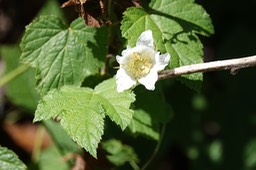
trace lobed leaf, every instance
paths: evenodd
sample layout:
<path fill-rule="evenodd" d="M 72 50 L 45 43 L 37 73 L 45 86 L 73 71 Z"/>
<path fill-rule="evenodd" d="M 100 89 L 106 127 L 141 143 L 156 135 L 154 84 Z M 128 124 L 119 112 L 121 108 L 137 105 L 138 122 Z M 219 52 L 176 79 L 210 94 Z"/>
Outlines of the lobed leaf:
<path fill-rule="evenodd" d="M 38 121 L 47 119 L 58 116 L 61 118 L 61 124 L 71 138 L 75 141 L 81 146 L 85 148 L 90 154 L 96 157 L 96 149 L 103 133 L 104 125 L 104 116 L 101 104 L 100 103 L 100 96 L 95 95 L 91 89 L 87 88 L 72 87 L 68 86 L 64 86 L 59 90 L 53 90 L 48 93 L 42 100 L 39 104 L 37 109 L 35 115 L 34 121 Z"/>
<path fill-rule="evenodd" d="M 36 111 L 34 121 L 39 121 L 48 119 L 52 117 L 59 117 L 61 124 L 71 138 L 75 141 L 81 146 L 85 148 L 92 156 L 96 157 L 96 150 L 103 134 L 104 126 L 104 118 L 106 114 L 116 123 L 121 126 L 122 129 L 126 128 L 132 119 L 133 111 L 129 109 L 131 104 L 135 100 L 133 93 L 126 92 L 122 93 L 116 93 L 115 80 L 113 77 L 112 79 L 107 80 L 97 86 L 95 90 L 88 88 L 81 88 L 73 86 L 64 86 L 59 90 L 55 89 L 50 91 L 47 95 L 45 95 L 39 103 Z"/>
<path fill-rule="evenodd" d="M 0 169 L 5 170 L 23 170 L 27 169 L 25 165 L 18 157 L 14 152 L 4 147 L 1 147 L 0 145 Z"/>
<path fill-rule="evenodd" d="M 191 0 L 164 0 L 160 1 L 154 0 L 150 4 L 147 10 L 141 8 L 137 8 L 133 7 L 128 9 L 124 14 L 124 16 L 121 27 L 123 36 L 128 39 L 128 45 L 134 46 L 139 36 L 143 31 L 148 30 L 152 30 L 155 44 L 157 50 L 159 50 L 163 53 L 168 52 L 171 56 L 171 60 L 169 66 L 173 68 L 176 67 L 198 63 L 202 63 L 202 45 L 199 39 L 196 34 L 200 34 L 206 36 L 208 36 L 214 32 L 209 15 L 205 11 L 201 6 L 196 4 Z M 184 76 L 182 76 L 189 80 L 200 81 L 202 80 L 202 74 L 198 73 Z"/>
<path fill-rule="evenodd" d="M 120 93 L 117 92 L 116 88 L 116 82 L 115 77 L 111 79 L 107 80 L 95 87 L 95 92 L 105 98 L 105 102 L 104 107 L 106 109 L 106 113 L 110 118 L 113 121 L 120 126 L 123 130 L 129 125 L 131 120 L 132 120 L 133 112 L 134 111 L 129 108 L 131 104 L 131 103 L 135 101 L 135 95 L 131 92 L 127 91 Z"/>
<path fill-rule="evenodd" d="M 68 28 L 58 17 L 52 16 L 44 16 L 36 19 L 29 25 L 25 28 L 27 29 L 20 45 L 22 50 L 21 61 L 22 62 L 31 66 L 37 68 L 37 87 L 43 95 L 51 89 L 58 88 L 64 85 L 72 85 L 79 86 L 86 76 L 98 73 L 99 67 L 103 66 L 103 61 L 106 54 L 106 46 L 107 38 L 106 29 L 99 29 L 86 27 L 82 18 L 79 18 L 72 22 Z M 99 41 L 100 46 L 97 45 Z"/>

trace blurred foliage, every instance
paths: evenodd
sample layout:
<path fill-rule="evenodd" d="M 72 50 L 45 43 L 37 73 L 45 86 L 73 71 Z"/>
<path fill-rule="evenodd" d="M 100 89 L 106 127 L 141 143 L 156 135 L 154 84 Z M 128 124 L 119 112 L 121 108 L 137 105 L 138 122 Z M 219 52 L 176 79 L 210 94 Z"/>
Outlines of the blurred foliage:
<path fill-rule="evenodd" d="M 9 99 L 15 104 L 31 111 L 32 111 L 36 108 L 39 97 L 35 89 L 35 81 L 34 77 L 36 72 L 32 69 L 30 69 L 24 73 L 13 81 L 9 82 L 6 88 L 6 94 Z M 18 45 L 13 45 L 11 46 L 4 46 L 0 47 L 0 52 L 3 57 L 4 60 L 6 65 L 6 74 L 11 72 L 13 70 L 19 66 L 19 57 L 21 53 L 21 52 Z"/>

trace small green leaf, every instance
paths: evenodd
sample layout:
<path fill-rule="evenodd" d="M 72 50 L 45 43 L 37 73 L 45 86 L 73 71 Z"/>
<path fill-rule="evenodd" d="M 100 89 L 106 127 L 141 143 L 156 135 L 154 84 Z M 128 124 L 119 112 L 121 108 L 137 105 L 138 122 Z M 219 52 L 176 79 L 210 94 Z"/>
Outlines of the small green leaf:
<path fill-rule="evenodd" d="M 104 58 L 106 54 L 106 48 L 107 36 L 106 29 L 102 28 L 103 29 L 90 28 L 85 25 L 83 19 L 79 18 L 72 22 L 68 28 L 58 17 L 52 16 L 44 16 L 36 19 L 29 25 L 26 28 L 25 34 L 20 45 L 22 51 L 21 62 L 28 64 L 33 67 L 37 68 L 37 87 L 43 95 L 48 91 L 55 88 L 58 88 L 64 85 L 71 85 L 80 86 L 85 77 L 98 73 L 99 69 L 103 64 Z"/>
<path fill-rule="evenodd" d="M 20 160 L 19 159 L 17 155 L 12 151 L 7 149 L 8 148 L 2 147 L 0 145 L 0 169 L 3 170 L 23 170 L 27 169 L 24 163 Z"/>
<path fill-rule="evenodd" d="M 130 8 L 125 12 L 121 27 L 123 36 L 128 39 L 128 45 L 134 46 L 139 36 L 143 31 L 148 30 L 152 30 L 155 44 L 157 50 L 159 50 L 163 53 L 168 52 L 171 56 L 169 67 L 173 68 L 202 62 L 202 45 L 199 39 L 196 34 L 200 34 L 206 36 L 213 34 L 214 30 L 209 16 L 201 6 L 196 4 L 191 0 L 160 0 L 162 1 L 153 0 L 149 5 L 148 9 L 146 10 L 142 8 Z M 202 80 L 202 74 L 198 73 L 184 76 L 183 77 L 189 80 L 198 81 Z M 186 81 L 183 83 L 187 83 Z"/>
<path fill-rule="evenodd" d="M 132 92 L 128 91 L 122 92 L 123 93 L 118 93 L 116 89 L 116 82 L 115 77 L 111 79 L 107 80 L 95 87 L 95 92 L 100 95 L 107 100 L 105 100 L 104 108 L 106 109 L 106 113 L 110 118 L 113 121 L 120 126 L 123 130 L 129 125 L 133 115 L 133 111 L 129 108 L 131 104 L 131 103 L 135 101 L 135 96 Z"/>
<path fill-rule="evenodd" d="M 96 149 L 103 133 L 104 125 L 104 117 L 102 105 L 99 103 L 100 99 L 99 100 L 100 96 L 94 95 L 93 90 L 88 88 L 84 88 L 64 86 L 59 90 L 53 90 L 48 93 L 42 100 L 39 104 L 37 109 L 35 115 L 34 121 L 38 121 L 49 118 L 59 116 L 61 119 L 61 124 L 71 138 L 75 141 L 81 146 L 85 148 L 90 154 L 96 157 Z"/>
<path fill-rule="evenodd" d="M 102 146 L 110 155 L 107 156 L 108 160 L 115 165 L 118 166 L 124 165 L 127 162 L 133 162 L 137 163 L 138 162 L 138 158 L 132 147 L 131 147 L 127 145 L 122 144 L 119 140 L 112 139 L 104 142 L 103 142 Z"/>

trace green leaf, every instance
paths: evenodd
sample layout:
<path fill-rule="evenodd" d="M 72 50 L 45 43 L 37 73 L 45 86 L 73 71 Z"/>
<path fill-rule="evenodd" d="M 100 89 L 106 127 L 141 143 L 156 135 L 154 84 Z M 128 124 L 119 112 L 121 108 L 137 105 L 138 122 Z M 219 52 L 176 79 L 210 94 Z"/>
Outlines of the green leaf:
<path fill-rule="evenodd" d="M 83 88 L 65 86 L 59 90 L 53 90 L 48 93 L 42 100 L 39 104 L 37 109 L 35 115 L 34 121 L 39 121 L 45 119 L 49 119 L 50 117 L 54 117 L 59 116 L 61 119 L 61 124 L 74 141 L 76 141 L 79 145 L 83 147 L 92 155 L 96 158 L 96 149 L 103 133 L 104 125 L 104 111 L 102 105 L 98 102 L 100 101 L 99 96 L 93 94 L 93 90 L 87 88 Z"/>
<path fill-rule="evenodd" d="M 39 103 L 36 111 L 34 121 L 39 121 L 48 119 L 52 117 L 59 117 L 61 124 L 71 138 L 75 141 L 81 146 L 85 148 L 92 156 L 96 157 L 96 150 L 103 134 L 104 124 L 104 119 L 105 115 L 109 115 L 111 119 L 117 123 L 123 129 L 129 124 L 132 118 L 133 111 L 129 109 L 131 104 L 134 100 L 134 96 L 133 93 L 126 92 L 122 93 L 117 93 L 115 85 L 115 78 L 107 80 L 100 84 L 93 90 L 89 88 L 82 88 L 71 86 L 64 86 L 59 90 L 55 89 L 50 91 L 47 95 L 45 95 Z"/>
<path fill-rule="evenodd" d="M 163 53 L 168 52 L 171 56 L 171 60 L 169 66 L 173 68 L 185 65 L 188 65 L 202 62 L 202 45 L 199 39 L 196 34 L 200 34 L 206 36 L 208 36 L 214 32 L 209 15 L 205 11 L 201 6 L 196 4 L 191 0 L 163 0 L 161 1 L 153 0 L 149 5 L 148 9 L 146 10 L 142 8 L 130 8 L 125 12 L 121 27 L 123 36 L 128 39 L 128 45 L 134 46 L 139 36 L 143 31 L 148 30 L 152 30 L 155 44 L 157 50 L 159 50 Z M 202 80 L 202 74 L 198 73 L 184 76 L 186 79 L 195 81 Z"/>
<path fill-rule="evenodd" d="M 159 128 L 157 124 L 154 124 L 152 118 L 150 114 L 141 109 L 136 109 L 134 115 L 134 116 L 129 126 L 129 130 L 130 129 L 132 133 L 142 134 L 151 138 L 155 140 L 159 140 L 160 135 L 159 130 Z"/>
<path fill-rule="evenodd" d="M 71 85 L 80 86 L 85 77 L 98 73 L 99 69 L 103 64 L 106 53 L 106 49 L 107 37 L 106 28 L 98 29 L 85 26 L 83 19 L 79 18 L 72 22 L 68 28 L 58 17 L 52 16 L 44 16 L 36 19 L 29 25 L 26 28 L 25 34 L 20 45 L 22 50 L 21 62 L 28 64 L 33 67 L 37 68 L 37 87 L 43 95 L 48 91 L 55 88 L 58 88 L 64 85 Z"/>
<path fill-rule="evenodd" d="M 38 13 L 37 16 L 44 15 L 54 15 L 59 17 L 63 20 L 65 20 L 65 18 L 64 14 L 63 9 L 60 8 L 60 5 L 57 0 L 46 0 L 46 1 L 43 6 Z"/>
<path fill-rule="evenodd" d="M 51 137 L 54 141 L 58 148 L 62 154 L 62 155 L 66 155 L 67 154 L 76 152 L 77 153 L 81 152 L 81 148 L 67 135 L 66 131 L 64 131 L 63 127 L 61 127 L 59 123 L 52 120 L 47 120 L 43 122 L 48 131 L 51 135 Z"/>
<path fill-rule="evenodd" d="M 34 78 L 35 72 L 33 69 L 29 69 L 29 70 L 20 75 L 8 83 L 6 87 L 6 93 L 8 97 L 11 101 L 12 102 L 17 105 L 33 111 L 35 110 L 39 99 L 39 96 L 35 89 L 35 87 L 36 87 Z M 0 49 L 1 56 L 3 57 L 6 67 L 6 69 L 5 74 L 6 74 L 14 70 L 18 67 L 20 67 L 19 62 L 19 57 L 21 53 L 20 49 L 18 45 L 11 45 L 9 46 L 2 46 Z"/>
<path fill-rule="evenodd" d="M 1 170 L 23 170 L 27 169 L 24 163 L 20 160 L 19 159 L 17 155 L 12 151 L 7 149 L 8 148 L 2 147 L 0 145 L 0 166 Z"/>
<path fill-rule="evenodd" d="M 107 159 L 112 163 L 117 166 L 119 166 L 123 165 L 127 162 L 133 162 L 137 163 L 138 162 L 138 158 L 132 147 L 131 147 L 127 145 L 122 144 L 119 140 L 111 139 L 112 140 L 104 141 L 102 145 L 103 147 L 110 155 L 107 156 Z"/>
<path fill-rule="evenodd" d="M 106 109 L 106 113 L 110 118 L 113 121 L 120 126 L 123 130 L 129 125 L 131 120 L 132 120 L 133 112 L 134 111 L 129 108 L 131 104 L 131 103 L 135 101 L 135 96 L 132 92 L 128 91 L 122 92 L 123 93 L 118 93 L 116 89 L 116 80 L 117 79 L 114 78 L 107 80 L 95 87 L 95 92 L 105 98 L 104 103 L 105 101 L 104 108 Z"/>
<path fill-rule="evenodd" d="M 129 129 L 134 133 L 142 134 L 147 136 L 155 140 L 159 140 L 160 135 L 159 131 L 160 129 L 160 125 L 169 121 L 172 115 L 171 109 L 165 101 L 162 93 L 161 88 L 157 87 L 155 91 L 151 91 L 145 90 L 145 88 L 140 86 L 138 87 L 137 87 L 135 92 L 136 94 L 136 102 L 134 103 L 135 107 L 134 111 L 135 111 L 133 120 L 129 126 Z"/>
<path fill-rule="evenodd" d="M 156 0 L 152 0 L 151 4 L 150 5 L 151 9 L 160 15 L 162 15 L 176 22 L 183 28 L 181 31 L 193 31 L 202 35 L 208 36 L 214 33 L 213 24 L 212 26 L 211 20 L 209 16 L 203 8 L 199 5 L 194 3 L 194 0 L 164 0 L 160 1 Z M 179 26 L 175 26 L 177 27 L 176 30 Z M 181 30 L 177 30 L 178 32 Z"/>

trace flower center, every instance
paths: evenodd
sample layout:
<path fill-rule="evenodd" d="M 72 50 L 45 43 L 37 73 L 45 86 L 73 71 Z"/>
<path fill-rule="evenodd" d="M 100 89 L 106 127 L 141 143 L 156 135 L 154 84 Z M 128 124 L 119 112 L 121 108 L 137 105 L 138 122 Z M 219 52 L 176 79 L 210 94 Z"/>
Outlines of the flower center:
<path fill-rule="evenodd" d="M 136 79 L 139 79 L 146 76 L 150 71 L 153 65 L 153 61 L 149 56 L 148 54 L 144 54 L 144 55 L 140 53 L 135 52 L 130 56 L 130 60 L 127 61 L 127 65 L 125 65 L 125 69 L 127 72 L 129 74 Z"/>

